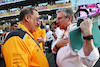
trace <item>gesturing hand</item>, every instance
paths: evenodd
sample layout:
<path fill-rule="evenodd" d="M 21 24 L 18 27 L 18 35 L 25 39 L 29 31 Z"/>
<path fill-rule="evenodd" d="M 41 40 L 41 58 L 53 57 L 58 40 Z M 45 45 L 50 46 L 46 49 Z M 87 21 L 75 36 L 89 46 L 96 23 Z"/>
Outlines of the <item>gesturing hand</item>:
<path fill-rule="evenodd" d="M 67 36 L 66 38 L 62 39 L 62 38 L 58 41 L 56 45 L 58 46 L 56 47 L 60 47 L 67 46 L 68 40 Z"/>

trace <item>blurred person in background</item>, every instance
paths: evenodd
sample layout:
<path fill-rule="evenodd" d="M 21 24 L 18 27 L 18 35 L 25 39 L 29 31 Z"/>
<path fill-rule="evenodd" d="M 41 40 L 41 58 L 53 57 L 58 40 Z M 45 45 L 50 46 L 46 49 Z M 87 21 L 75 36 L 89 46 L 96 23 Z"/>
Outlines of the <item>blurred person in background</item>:
<path fill-rule="evenodd" d="M 18 26 L 18 23 L 16 22 L 12 22 L 11 25 L 11 31 L 15 30 Z M 5 40 L 7 36 L 10 32 L 9 32 L 5 35 Z"/>
<path fill-rule="evenodd" d="M 16 29 L 18 27 L 18 23 L 16 22 L 12 22 L 11 25 L 11 29 L 12 31 Z"/>
<path fill-rule="evenodd" d="M 51 27 L 51 31 L 55 32 L 55 30 L 57 27 L 56 21 L 54 22 L 52 22 Z"/>
<path fill-rule="evenodd" d="M 47 33 L 46 31 L 46 39 L 47 43 L 46 41 L 48 48 L 49 46 L 48 52 L 53 52 L 51 50 L 52 40 L 53 42 L 53 37 L 52 32 L 48 26 L 46 29 Z"/>

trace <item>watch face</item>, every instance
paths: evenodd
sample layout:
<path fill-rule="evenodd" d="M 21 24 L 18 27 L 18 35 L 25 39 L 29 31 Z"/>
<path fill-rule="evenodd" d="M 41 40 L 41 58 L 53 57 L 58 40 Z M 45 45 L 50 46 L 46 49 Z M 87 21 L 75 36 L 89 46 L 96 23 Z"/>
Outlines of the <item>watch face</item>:
<path fill-rule="evenodd" d="M 90 39 L 88 40 L 93 39 L 93 35 L 89 35 L 88 37 Z"/>

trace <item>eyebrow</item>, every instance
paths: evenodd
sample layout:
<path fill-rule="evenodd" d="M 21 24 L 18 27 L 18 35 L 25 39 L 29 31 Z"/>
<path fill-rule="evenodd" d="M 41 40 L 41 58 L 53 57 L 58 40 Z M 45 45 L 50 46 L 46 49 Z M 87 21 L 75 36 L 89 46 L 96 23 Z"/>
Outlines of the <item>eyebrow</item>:
<path fill-rule="evenodd" d="M 60 19 L 64 17 L 59 17 L 56 19 Z"/>

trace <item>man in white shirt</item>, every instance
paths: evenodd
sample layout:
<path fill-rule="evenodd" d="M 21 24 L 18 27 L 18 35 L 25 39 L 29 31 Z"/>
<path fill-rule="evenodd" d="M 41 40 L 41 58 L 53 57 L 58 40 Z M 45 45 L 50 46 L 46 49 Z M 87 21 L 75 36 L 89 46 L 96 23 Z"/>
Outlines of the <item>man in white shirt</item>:
<path fill-rule="evenodd" d="M 51 41 L 53 38 L 52 34 L 53 32 L 49 29 L 51 28 L 47 28 L 46 30 L 47 32 L 46 33 L 46 37 L 47 41 Z"/>
<path fill-rule="evenodd" d="M 50 29 L 49 27 L 47 28 L 46 29 L 47 33 L 46 31 L 46 39 L 47 43 L 46 41 L 48 48 L 49 46 L 49 51 L 47 52 L 51 52 L 51 45 L 53 38 L 52 32 L 53 33 Z"/>
<path fill-rule="evenodd" d="M 80 50 L 73 54 L 72 52 L 71 45 L 67 42 L 69 42 L 68 36 L 69 37 L 68 35 L 70 30 L 74 29 L 76 27 L 74 23 L 73 25 L 73 16 L 74 14 L 71 8 L 61 8 L 63 9 L 59 9 L 57 12 L 57 21 L 56 21 L 60 28 L 60 29 L 64 29 L 65 30 L 64 37 L 56 40 L 56 41 L 52 44 L 56 46 L 53 47 L 53 51 L 57 53 L 57 58 L 56 62 L 58 66 L 59 67 L 92 67 L 96 62 L 99 58 L 99 53 L 97 49 L 97 47 L 96 49 L 93 43 L 93 39 L 92 38 L 90 39 L 84 39 L 83 42 L 83 46 Z M 82 32 L 84 37 L 87 37 L 91 35 L 92 37 L 92 19 L 91 21 L 88 17 L 88 19 L 81 23 L 80 26 Z"/>

